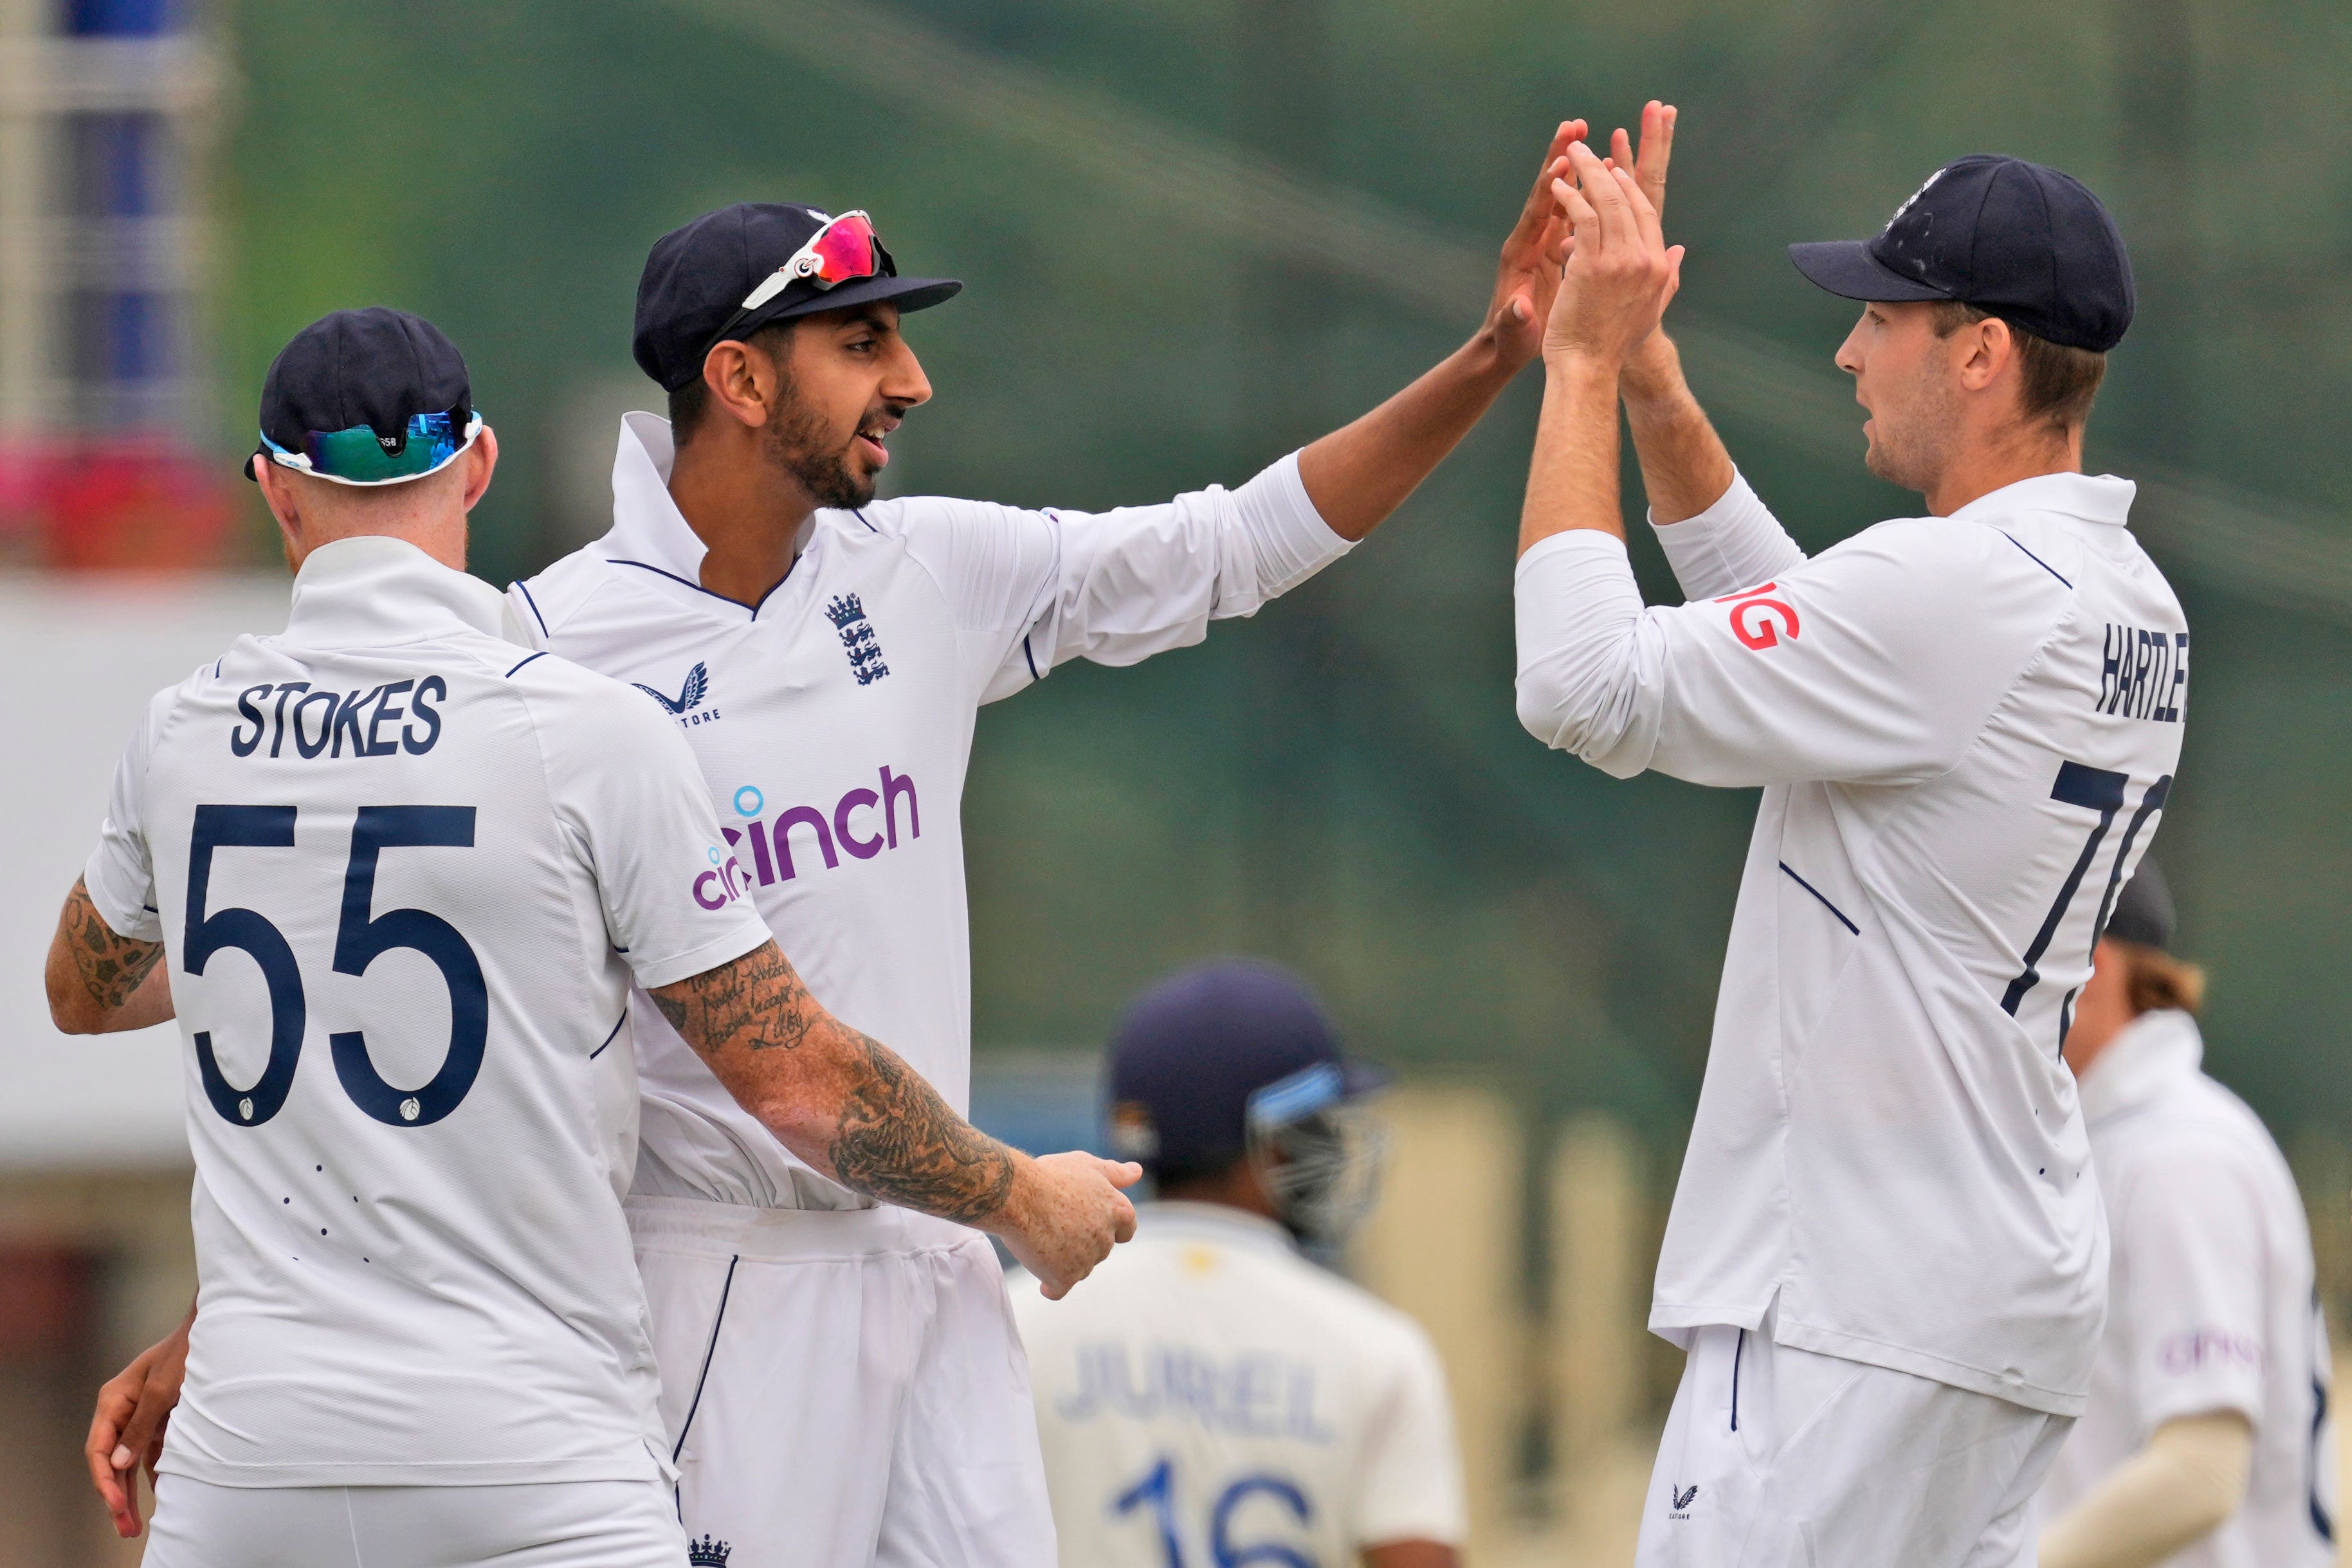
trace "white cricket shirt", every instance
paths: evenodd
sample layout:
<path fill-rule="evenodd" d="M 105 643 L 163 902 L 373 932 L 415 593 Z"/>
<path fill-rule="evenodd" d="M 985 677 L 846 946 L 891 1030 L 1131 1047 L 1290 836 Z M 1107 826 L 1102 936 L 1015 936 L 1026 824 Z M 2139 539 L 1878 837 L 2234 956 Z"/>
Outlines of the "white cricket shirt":
<path fill-rule="evenodd" d="M 2039 1500 L 2043 1520 L 2058 1518 L 2115 1468 L 2142 1451 L 2158 1427 L 2174 1418 L 2231 1411 L 2245 1415 L 2255 1434 L 2247 1494 L 2241 1510 L 2206 1539 L 2167 1560 L 2171 1568 L 2326 1568 L 2336 1562 L 2336 1468 L 2328 1404 L 2333 1368 L 2317 1302 L 2309 1229 L 2299 1192 L 2285 1161 L 2259 1119 L 2230 1091 L 2200 1070 L 2203 1042 L 2190 1015 L 2169 1010 L 2143 1015 L 2111 1042 L 2085 1072 L 2080 1094 L 2113 1240 L 2109 1305 L 2088 1406 L 2061 1451 Z"/>
<path fill-rule="evenodd" d="M 1353 1568 L 1365 1546 L 1412 1539 L 1458 1544 L 1466 1532 L 1460 1458 L 1443 1372 L 1426 1333 L 1409 1317 L 1301 1258 L 1276 1224 L 1223 1205 L 1163 1201 L 1140 1207 L 1139 1232 L 1062 1301 L 1048 1301 L 1025 1274 L 1013 1286 L 1013 1309 L 1027 1356 L 1064 1568 L 1164 1568 L 1172 1563 L 1259 1563 Z"/>
<path fill-rule="evenodd" d="M 606 536 L 511 589 L 513 609 L 541 647 L 643 689 L 648 707 L 668 713 L 693 750 L 756 905 L 813 992 L 835 1016 L 899 1052 L 960 1111 L 968 1102 L 971 966 L 960 805 L 977 711 L 1077 656 L 1117 666 L 1201 640 L 1211 618 L 1247 615 L 1346 551 L 1309 503 L 1290 457 L 1231 493 L 1216 487 L 1164 503 L 1095 515 L 932 498 L 877 501 L 856 511 L 817 510 L 804 527 L 793 569 L 759 606 L 746 607 L 698 586 L 703 546 L 665 488 L 672 453 L 667 421 L 640 412 L 624 419 L 614 472 L 615 525 Z M 696 1055 L 648 1012 L 638 1055 L 646 1100 L 637 1192 L 769 1207 L 866 1207 L 868 1203 L 797 1161 L 729 1096 Z"/>
<path fill-rule="evenodd" d="M 2059 1056 L 2066 1013 L 2089 973 L 2093 935 L 2150 838 L 2179 757 L 2189 637 L 2176 597 L 2125 526 L 2133 486 L 2116 478 L 2051 474 L 2008 486 L 1945 517 L 1884 521 L 1809 560 L 1741 480 L 1701 516 L 1657 530 L 1690 604 L 1643 608 L 1620 540 L 1587 530 L 1547 539 L 1524 554 L 1517 572 L 1519 714 L 1533 733 L 1620 777 L 1652 769 L 1704 784 L 1765 786 L 1730 932 L 1704 1085 L 1660 1260 L 1651 1326 L 1669 1337 L 1710 1323 L 1756 1328 L 1777 1294 L 1780 1342 L 1914 1373 L 2063 1415 L 2082 1411 L 2103 1310 L 2107 1244 L 2072 1078 Z"/>
<path fill-rule="evenodd" d="M 769 939 L 747 904 L 690 758 L 669 723 L 635 691 L 501 638 L 502 598 L 401 541 L 365 537 L 321 546 L 302 565 L 285 633 L 247 638 L 151 703 L 121 765 L 86 881 L 97 910 L 120 934 L 163 942 L 184 1037 L 199 1296 L 184 1387 L 160 1468 L 227 1486 L 435 1485 L 655 1478 L 667 1465 L 648 1324 L 621 1203 L 635 1162 L 636 1094 L 627 1008 L 631 981 L 663 985 L 729 963 Z"/>

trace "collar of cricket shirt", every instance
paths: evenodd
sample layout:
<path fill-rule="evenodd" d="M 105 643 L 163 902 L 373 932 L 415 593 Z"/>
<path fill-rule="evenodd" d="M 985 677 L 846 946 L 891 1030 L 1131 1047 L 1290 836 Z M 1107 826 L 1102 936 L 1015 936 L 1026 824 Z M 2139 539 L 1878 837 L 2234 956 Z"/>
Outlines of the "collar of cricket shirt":
<path fill-rule="evenodd" d="M 1157 1200 L 1138 1205 L 1139 1233 L 1157 1239 L 1184 1237 L 1276 1248 L 1286 1252 L 1297 1252 L 1297 1246 L 1287 1230 L 1275 1220 L 1225 1205 L 1185 1200 Z"/>
<path fill-rule="evenodd" d="M 296 576 L 285 639 L 289 646 L 320 648 L 393 647 L 426 640 L 461 626 L 496 637 L 507 637 L 505 595 L 468 574 L 441 564 L 412 543 L 390 536 L 372 535 L 338 540 L 311 551 Z"/>
<path fill-rule="evenodd" d="M 2193 1016 L 2183 1010 L 2165 1009 L 2143 1014 L 2124 1028 L 2095 1059 L 2078 1085 L 2078 1095 L 2086 1122 L 2098 1122 L 2139 1107 L 2183 1078 L 2195 1074 L 2201 1067 L 2202 1037 Z"/>
<path fill-rule="evenodd" d="M 2092 522 L 2125 527 L 2137 489 L 2136 482 L 2112 475 L 2052 473 L 2016 481 L 1977 499 L 1949 514 L 1957 520 L 1979 521 L 1997 525 L 2002 517 L 2034 511 L 2056 513 Z"/>
<path fill-rule="evenodd" d="M 611 560 L 649 568 L 699 590 L 701 563 L 708 549 L 680 511 L 667 488 L 675 456 L 670 422 L 652 413 L 634 412 L 623 416 L 613 474 L 614 525 L 597 546 Z M 795 560 L 807 551 L 815 530 L 814 514 L 803 524 L 793 542 Z"/>

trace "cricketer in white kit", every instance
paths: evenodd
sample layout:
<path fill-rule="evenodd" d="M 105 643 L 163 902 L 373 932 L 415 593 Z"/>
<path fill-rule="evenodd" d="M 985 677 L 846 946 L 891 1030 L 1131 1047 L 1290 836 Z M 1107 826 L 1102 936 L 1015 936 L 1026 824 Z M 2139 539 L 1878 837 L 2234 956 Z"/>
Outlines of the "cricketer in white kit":
<path fill-rule="evenodd" d="M 646 689 L 693 746 L 754 902 L 831 1008 L 890 1038 L 953 1105 L 968 1092 L 971 977 L 960 805 L 977 711 L 1076 657 L 1118 665 L 1200 641 L 1212 619 L 1248 615 L 1339 556 L 1409 494 L 1528 360 L 1556 279 L 1559 237 L 1539 179 L 1509 243 L 1486 325 L 1468 345 L 1380 409 L 1243 484 L 1100 514 L 945 499 L 872 500 L 887 434 L 931 389 L 898 330 L 900 312 L 943 300 L 952 282 L 899 278 L 864 216 L 751 203 L 705 216 L 656 244 L 639 289 L 636 354 L 691 429 L 641 413 L 623 421 L 610 534 L 513 588 L 513 604 L 542 647 Z M 1023 1356 L 992 1250 L 971 1230 L 870 1205 L 810 1172 L 730 1106 L 693 1056 L 651 1024 L 639 1052 L 647 1108 L 630 1215 L 652 1309 L 682 1516 L 690 1535 L 729 1547 L 732 1565 L 1036 1564 L 1054 1559 L 1054 1533 Z M 1562 126 L 1544 165 L 1550 170 L 1576 126 Z"/>
<path fill-rule="evenodd" d="M 2087 1405 L 2040 1495 L 2042 1568 L 2326 1568 L 2337 1561 L 2337 1486 L 2331 1360 L 2304 1203 L 2288 1163 L 2254 1111 L 2200 1068 L 2203 1043 L 2196 1017 L 2202 977 L 2170 956 L 2171 904 L 2153 867 L 2146 864 L 2119 900 L 2068 1041 L 2113 1241 L 2109 1309 Z"/>
<path fill-rule="evenodd" d="M 1219 1204 L 1163 1201 L 1139 1205 L 1137 1237 L 1065 1303 L 1050 1303 L 1024 1279 L 1013 1298 L 1032 1367 L 1065 1568 L 1170 1568 L 1241 1561 L 1350 1568 L 1369 1547 L 1397 1541 L 1457 1543 L 1465 1532 L 1460 1460 L 1443 1370 L 1425 1332 L 1407 1316 L 1306 1258 L 1279 1222 Z"/>
<path fill-rule="evenodd" d="M 1429 1337 L 1411 1317 L 1307 1258 L 1302 1243 L 1338 1253 L 1374 1200 L 1382 1139 L 1361 1104 L 1386 1079 L 1344 1056 L 1327 1015 L 1305 984 L 1277 967 L 1236 959 L 1193 966 L 1151 987 L 1129 1008 L 1109 1046 L 1105 1080 L 1115 1144 L 1144 1163 L 1157 1199 L 1139 1207 L 1139 1232 L 1080 1290 L 1055 1302 L 1024 1278 L 1014 1283 L 1014 1308 L 1030 1363 L 1064 1568 L 1179 1568 L 1260 1563 L 1287 1568 L 1456 1568 L 1466 1526 L 1461 1460 L 1444 1372 Z"/>
<path fill-rule="evenodd" d="M 1880 523 L 1809 560 L 1731 468 L 1654 329 L 1677 268 L 1621 141 L 1617 171 L 1576 149 L 1575 247 L 1546 347 L 1549 379 L 1517 571 L 1519 716 L 1536 736 L 1622 778 L 1651 769 L 1699 784 L 1764 788 L 1727 947 L 1706 1079 L 1660 1260 L 1650 1324 L 1689 1352 L 1642 1519 L 1641 1563 L 1986 1568 L 2032 1561 L 2029 1500 L 2087 1394 L 2104 1302 L 2107 1241 L 2074 1083 L 2059 1052 L 2096 932 L 2155 829 L 2179 757 L 2189 640 L 2179 603 L 2126 526 L 2133 486 L 2074 471 L 2097 360 L 2129 314 L 2120 244 L 2090 195 L 2061 174 L 2008 159 L 1966 159 L 1940 173 L 1870 246 L 1797 247 L 1799 266 L 1832 290 L 1872 301 L 1839 356 L 1870 412 L 1873 469 L 1927 494 L 1933 516 Z M 1666 549 L 1688 603 L 1645 608 L 1627 563 L 1615 479 L 1621 376 Z M 2076 395 L 2047 406 L 2021 367 L 2032 355 Z M 1969 308 L 1983 298 L 2030 326 Z M 2094 262 L 2051 267 L 2053 248 Z"/>
<path fill-rule="evenodd" d="M 672 1563 L 682 1547 L 660 1508 L 667 1472 L 647 1325 L 618 1202 L 632 1164 L 635 1094 L 626 1029 L 631 980 L 659 986 L 717 968 L 770 940 L 745 903 L 691 896 L 722 841 L 681 749 L 614 683 L 503 641 L 497 592 L 396 539 L 366 537 L 322 545 L 303 563 L 286 633 L 247 639 L 151 704 L 116 775 L 104 831 L 84 878 L 91 905 L 115 933 L 166 946 L 186 1053 L 199 1298 L 186 1384 L 159 1463 L 156 1563 L 306 1562 L 351 1533 L 349 1489 L 467 1490 L 407 1512 L 407 1528 L 437 1519 L 462 1542 L 499 1541 L 467 1506 L 568 1486 L 581 1495 L 562 1532 L 605 1524 L 610 1562 Z M 337 1516 L 323 1535 L 301 1522 L 321 1506 Z"/>
<path fill-rule="evenodd" d="M 98 1031 L 177 1017 L 184 1036 L 199 1289 L 182 1397 L 163 1446 L 151 1564 L 675 1564 L 682 1553 L 648 1317 L 620 1203 L 635 1166 L 638 1096 L 631 1032 L 658 1008 L 695 1039 L 712 1072 L 760 1109 L 761 1136 L 786 1137 L 844 1180 L 904 1197 L 892 1175 L 976 1165 L 980 1184 L 1017 1193 L 1036 1165 L 962 1127 L 881 1047 L 837 1025 L 806 996 L 749 902 L 689 752 L 663 714 L 625 686 L 509 640 L 506 599 L 462 571 L 467 511 L 488 486 L 496 456 L 453 345 L 419 319 L 379 310 L 337 312 L 299 334 L 273 366 L 263 399 L 263 485 L 298 568 L 287 630 L 247 638 L 151 702 L 117 772 L 100 843 L 63 915 L 48 975 L 53 1010 L 66 1027 Z M 954 1130 L 961 1155 L 913 1152 L 922 1122 Z M 403 435 L 413 462 L 441 466 L 380 471 Z M 856 1120 L 890 1123 L 884 1148 L 851 1130 Z"/>

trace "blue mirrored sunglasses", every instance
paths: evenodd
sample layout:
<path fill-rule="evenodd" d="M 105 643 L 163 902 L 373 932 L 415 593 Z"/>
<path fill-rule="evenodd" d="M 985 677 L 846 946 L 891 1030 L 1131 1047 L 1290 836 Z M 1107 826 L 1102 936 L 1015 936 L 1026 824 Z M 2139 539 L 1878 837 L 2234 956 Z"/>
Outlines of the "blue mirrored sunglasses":
<path fill-rule="evenodd" d="M 404 482 L 436 471 L 472 443 L 485 426 L 480 414 L 453 411 L 411 416 L 401 437 L 388 440 L 365 425 L 332 432 L 306 433 L 299 451 L 291 450 L 261 435 L 262 450 L 278 466 L 350 485 L 376 485 Z"/>

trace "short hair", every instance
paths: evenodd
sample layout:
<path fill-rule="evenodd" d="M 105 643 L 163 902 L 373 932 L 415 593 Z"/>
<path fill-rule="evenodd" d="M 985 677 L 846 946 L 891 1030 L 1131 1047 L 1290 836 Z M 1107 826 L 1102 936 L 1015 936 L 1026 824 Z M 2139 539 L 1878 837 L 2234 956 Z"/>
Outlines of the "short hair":
<path fill-rule="evenodd" d="M 2106 353 L 2057 343 L 2018 327 L 2014 322 L 2006 322 L 2016 345 L 2021 371 L 2021 415 L 2029 423 L 2043 423 L 2064 431 L 2082 427 L 2087 421 L 2105 374 Z M 1939 339 L 1991 316 L 1995 313 L 1958 301 L 1934 301 L 1931 325 Z"/>
<path fill-rule="evenodd" d="M 2200 1012 L 2206 991 L 2206 977 L 2202 968 L 2153 946 L 2112 938 L 2107 939 L 2125 959 L 2127 998 L 2135 1015 L 2176 1008 L 2194 1016 Z"/>
<path fill-rule="evenodd" d="M 699 426 L 709 409 L 710 395 L 698 363 L 694 378 L 667 394 L 667 412 L 672 429 L 673 448 L 684 446 Z M 781 366 L 788 356 L 788 350 L 780 340 L 789 338 L 798 318 L 770 321 L 736 340 L 759 347 Z"/>

